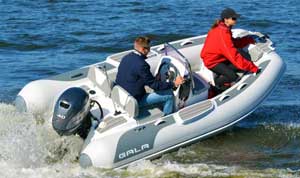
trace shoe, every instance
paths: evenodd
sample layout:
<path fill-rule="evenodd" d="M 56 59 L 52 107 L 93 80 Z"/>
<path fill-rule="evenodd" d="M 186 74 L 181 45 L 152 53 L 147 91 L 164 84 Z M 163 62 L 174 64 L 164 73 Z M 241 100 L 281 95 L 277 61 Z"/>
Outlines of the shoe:
<path fill-rule="evenodd" d="M 225 83 L 223 84 L 226 88 L 230 88 L 232 85 L 232 83 Z"/>
<path fill-rule="evenodd" d="M 216 87 L 212 85 L 210 85 L 210 87 L 208 91 L 208 99 L 212 98 L 220 93 L 220 90 Z"/>
<path fill-rule="evenodd" d="M 210 88 L 208 91 L 208 99 L 210 99 L 214 97 L 215 96 L 215 92 Z"/>

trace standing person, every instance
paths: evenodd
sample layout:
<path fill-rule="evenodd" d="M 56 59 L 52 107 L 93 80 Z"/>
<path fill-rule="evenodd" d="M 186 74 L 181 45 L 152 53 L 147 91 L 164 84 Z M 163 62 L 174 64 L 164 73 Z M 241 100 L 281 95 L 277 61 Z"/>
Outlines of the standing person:
<path fill-rule="evenodd" d="M 118 68 L 118 71 L 116 79 L 116 84 L 122 87 L 138 101 L 140 107 L 160 103 L 162 103 L 164 107 L 163 108 L 164 115 L 172 114 L 173 110 L 174 99 L 172 89 L 174 86 L 177 87 L 184 82 L 183 77 L 177 77 L 173 84 L 173 82 L 157 81 L 150 71 L 150 65 L 145 61 L 150 50 L 150 42 L 149 38 L 145 37 L 137 37 L 134 42 L 134 51 L 123 57 L 123 58 Z M 156 90 L 152 93 L 146 93 L 144 86 L 148 86 L 154 90 Z"/>
<path fill-rule="evenodd" d="M 237 23 L 237 19 L 241 16 L 234 11 L 232 8 L 227 8 L 222 11 L 221 15 L 221 19 L 217 20 L 213 25 L 207 35 L 203 48 L 201 52 L 201 57 L 206 67 L 214 72 L 218 75 L 215 81 L 216 86 L 221 92 L 225 90 L 231 86 L 231 82 L 237 81 L 238 77 L 236 73 L 238 70 L 242 70 L 254 73 L 257 73 L 259 69 L 253 62 L 249 61 L 242 56 L 237 50 L 237 48 L 242 48 L 250 44 L 254 44 L 255 42 L 253 38 L 249 37 L 237 38 L 233 38 L 232 35 L 231 28 Z"/>

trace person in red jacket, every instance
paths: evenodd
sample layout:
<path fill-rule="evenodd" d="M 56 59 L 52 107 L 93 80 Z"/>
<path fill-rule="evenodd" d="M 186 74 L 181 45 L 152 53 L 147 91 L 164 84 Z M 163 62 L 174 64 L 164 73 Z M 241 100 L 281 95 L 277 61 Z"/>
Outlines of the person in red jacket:
<path fill-rule="evenodd" d="M 238 77 L 239 76 L 235 73 L 239 70 L 248 71 L 248 72 L 257 73 L 259 69 L 254 63 L 246 59 L 238 52 L 237 48 L 242 48 L 250 44 L 256 43 L 252 37 L 234 38 L 232 36 L 231 28 L 236 24 L 237 20 L 240 16 L 232 8 L 227 8 L 222 11 L 220 20 L 217 20 L 208 33 L 203 48 L 201 52 L 201 57 L 206 67 L 214 72 L 218 75 L 215 79 L 216 86 L 221 92 L 225 90 L 231 86 L 231 82 L 237 81 Z"/>

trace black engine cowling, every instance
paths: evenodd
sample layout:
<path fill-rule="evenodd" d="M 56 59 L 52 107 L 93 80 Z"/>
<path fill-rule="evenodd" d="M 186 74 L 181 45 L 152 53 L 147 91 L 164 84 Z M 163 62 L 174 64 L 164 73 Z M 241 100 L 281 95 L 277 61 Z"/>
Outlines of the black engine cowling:
<path fill-rule="evenodd" d="M 91 105 L 91 101 L 87 92 L 81 88 L 75 87 L 70 88 L 63 92 L 57 101 L 55 107 L 52 120 L 52 125 L 55 131 L 60 135 L 66 135 L 79 134 L 82 138 L 86 138 L 90 128 L 91 124 L 90 109 Z"/>

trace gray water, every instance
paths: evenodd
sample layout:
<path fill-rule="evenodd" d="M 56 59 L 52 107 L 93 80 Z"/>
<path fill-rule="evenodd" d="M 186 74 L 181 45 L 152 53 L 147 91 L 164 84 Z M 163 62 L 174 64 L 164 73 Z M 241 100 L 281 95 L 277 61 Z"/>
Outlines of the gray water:
<path fill-rule="evenodd" d="M 40 1 L 10 1 L 0 0 L 0 66 L 1 70 L 0 87 L 0 177 L 15 178 L 19 177 L 54 178 L 73 178 L 120 177 L 234 177 L 238 178 L 251 177 L 300 177 L 300 92 L 300 61 L 299 53 L 300 49 L 300 1 L 295 0 L 277 1 L 264 0 L 244 1 L 212 1 L 206 0 L 200 1 L 164 0 L 166 1 L 148 0 L 135 1 L 131 0 L 102 1 L 56 0 Z M 286 61 L 287 70 L 278 86 L 269 98 L 251 115 L 228 131 L 203 141 L 164 155 L 160 158 L 152 161 L 142 161 L 125 169 L 117 170 L 111 170 L 95 168 L 84 169 L 80 168 L 77 158 L 82 142 L 78 137 L 58 137 L 52 130 L 50 123 L 40 118 L 35 118 L 31 115 L 17 113 L 13 104 L 13 100 L 24 85 L 30 81 L 55 75 L 104 60 L 106 56 L 118 52 L 131 49 L 134 38 L 139 35 L 149 35 L 153 40 L 153 45 L 193 36 L 205 34 L 224 7 L 231 7 L 243 15 L 236 27 L 267 33 L 276 44 L 277 53 Z"/>

